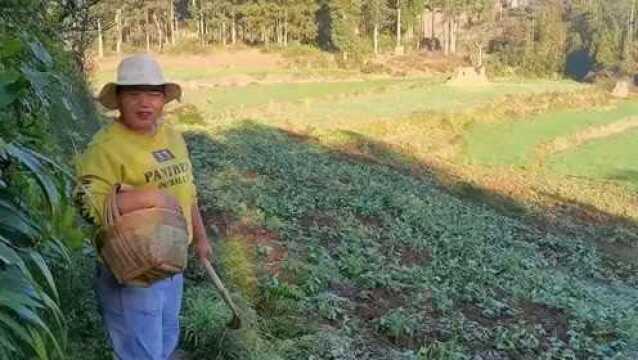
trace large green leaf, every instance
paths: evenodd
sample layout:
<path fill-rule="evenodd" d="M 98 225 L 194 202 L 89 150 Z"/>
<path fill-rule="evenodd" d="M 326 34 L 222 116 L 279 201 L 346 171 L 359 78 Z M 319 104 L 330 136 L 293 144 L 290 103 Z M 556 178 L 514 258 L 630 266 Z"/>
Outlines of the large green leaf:
<path fill-rule="evenodd" d="M 16 251 L 3 242 L 0 242 L 0 261 L 1 261 L 6 265 L 15 265 L 22 261 L 21 257 L 20 257 Z"/>
<path fill-rule="evenodd" d="M 43 338 L 39 335 L 43 332 L 51 341 L 56 351 L 60 358 L 65 358 L 64 353 L 57 339 L 53 333 L 43 320 L 38 314 L 34 312 L 29 310 L 23 309 L 23 312 L 19 315 L 36 325 L 36 328 L 30 333 L 35 340 Z M 46 348 L 43 341 L 40 343 L 36 341 L 35 342 L 42 351 L 39 351 L 40 358 L 48 358 Z"/>
<path fill-rule="evenodd" d="M 9 268 L 8 270 L 0 271 L 0 308 L 5 307 L 11 310 L 18 316 L 20 320 L 31 325 L 34 329 L 50 338 L 51 342 L 58 353 L 63 357 L 63 352 L 59 343 L 50 328 L 42 317 L 38 313 L 38 311 L 50 311 L 54 316 L 59 317 L 59 309 L 51 307 L 49 301 L 42 301 L 41 294 L 23 278 L 20 277 L 20 273 L 14 268 Z M 32 338 L 35 334 L 31 332 Z"/>
<path fill-rule="evenodd" d="M 69 252 L 67 247 L 61 240 L 54 236 L 50 236 L 50 237 L 46 243 L 46 246 L 60 259 L 66 263 L 69 263 L 71 260 Z"/>
<path fill-rule="evenodd" d="M 19 78 L 19 74 L 16 72 L 7 72 L 3 73 L 0 73 L 0 109 L 4 108 L 15 101 L 18 97 L 18 93 L 17 89 L 12 89 L 10 85 L 16 82 Z"/>
<path fill-rule="evenodd" d="M 49 289 L 53 295 L 56 302 L 59 302 L 59 296 L 55 282 L 51 273 L 45 261 L 41 255 L 38 252 L 32 251 L 29 254 L 32 261 L 36 265 L 43 277 L 45 279 Z M 57 307 L 56 303 L 50 304 Z"/>
<path fill-rule="evenodd" d="M 33 344 L 36 354 L 37 358 L 41 360 L 48 360 L 49 358 L 47 348 L 44 340 L 40 334 L 32 328 L 31 335 L 33 339 Z"/>
<path fill-rule="evenodd" d="M 12 354 L 18 353 L 18 350 L 15 345 L 12 341 L 12 335 L 6 331 L 0 325 L 0 359 L 10 359 Z"/>
<path fill-rule="evenodd" d="M 21 71 L 24 76 L 27 80 L 31 86 L 31 88 L 40 102 L 47 108 L 50 104 L 50 92 L 47 91 L 47 87 L 51 84 L 51 74 L 47 72 L 42 72 L 35 69 L 28 65 L 21 66 Z"/>
<path fill-rule="evenodd" d="M 35 284 L 35 280 L 31 273 L 31 272 L 27 266 L 21 258 L 12 265 L 15 265 L 21 272 L 21 276 L 25 278 L 25 280 L 31 283 L 31 284 Z M 12 242 L 4 237 L 0 236 L 0 244 L 2 244 L 11 248 Z"/>
<path fill-rule="evenodd" d="M 43 291 L 25 267 L 11 266 L 0 272 L 0 329 L 4 325 L 9 327 L 17 336 L 24 340 L 26 336 L 34 337 L 34 331 L 41 332 L 40 341 L 43 335 L 50 340 L 57 353 L 62 357 L 62 348 L 58 340 L 47 323 L 53 321 L 56 329 L 63 329 L 63 314 L 57 303 Z M 57 298 L 57 290 L 54 285 L 52 276 L 42 257 L 34 252 L 30 252 L 29 257 L 46 280 Z M 32 339 L 27 343 L 40 358 L 44 358 L 37 340 Z M 19 317 L 21 326 L 18 330 L 8 314 L 2 313 L 2 309 L 9 310 Z M 51 316 L 46 321 L 37 313 L 45 312 Z M 5 244 L 5 240 L 1 239 L 0 244 Z M 25 335 L 24 331 L 28 331 L 29 335 Z"/>
<path fill-rule="evenodd" d="M 30 41 L 29 46 L 33 54 L 40 62 L 49 67 L 53 65 L 53 59 L 48 52 L 44 46 L 38 41 Z"/>
<path fill-rule="evenodd" d="M 16 238 L 24 238 L 35 239 L 40 236 L 40 230 L 38 224 L 27 216 L 25 214 L 21 208 L 14 204 L 3 198 L 4 193 L 0 191 L 0 235 L 6 232 L 12 234 Z"/>
<path fill-rule="evenodd" d="M 4 306 L 19 314 L 24 314 L 27 310 L 26 314 L 31 309 L 40 308 L 44 308 L 44 306 L 35 296 L 36 290 L 32 287 L 28 289 L 23 288 L 11 289 L 4 288 L 4 283 L 3 286 L 0 290 L 0 306 Z M 35 294 L 31 296 L 28 292 Z M 7 285 L 11 283 L 7 281 Z"/>
<path fill-rule="evenodd" d="M 53 160 L 39 153 L 27 148 L 22 147 L 22 150 L 27 152 L 35 158 L 39 160 L 43 163 L 45 163 L 49 165 L 64 175 L 70 180 L 74 180 L 75 176 L 74 175 L 69 168 L 64 166 Z"/>
<path fill-rule="evenodd" d="M 7 144 L 6 149 L 7 153 L 30 170 L 36 178 L 44 191 L 48 202 L 49 202 L 51 210 L 53 211 L 55 207 L 59 206 L 60 196 L 57 186 L 52 177 L 40 161 L 34 156 L 32 151 L 14 144 Z"/>
<path fill-rule="evenodd" d="M 32 346 L 32 339 L 29 333 L 29 327 L 16 321 L 8 315 L 0 312 L 0 328 L 4 327 L 10 330 L 12 335 L 18 338 L 17 339 L 22 341 L 25 345 Z"/>
<path fill-rule="evenodd" d="M 5 160 L 9 157 L 8 156 L 6 152 L 6 146 L 8 145 L 0 136 L 0 160 Z M 1 176 L 1 172 L 0 174 Z"/>

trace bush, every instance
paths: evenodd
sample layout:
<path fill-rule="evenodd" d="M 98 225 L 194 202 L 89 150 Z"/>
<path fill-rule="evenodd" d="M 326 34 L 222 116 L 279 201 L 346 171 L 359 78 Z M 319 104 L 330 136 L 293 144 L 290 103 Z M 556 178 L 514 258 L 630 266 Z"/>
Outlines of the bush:
<path fill-rule="evenodd" d="M 290 66 L 301 68 L 332 68 L 336 66 L 335 60 L 333 55 L 310 45 L 293 45 L 279 50 L 283 58 L 287 60 Z"/>
<path fill-rule="evenodd" d="M 66 243 L 76 246 L 87 236 L 77 225 L 70 192 L 72 173 L 62 165 L 74 156 L 76 148 L 86 142 L 98 124 L 91 98 L 76 62 L 64 48 L 58 34 L 60 21 L 72 21 L 76 13 L 66 14 L 67 18 L 59 18 L 58 8 L 46 1 L 27 0 L 4 7 L 0 13 L 0 291 L 3 295 L 0 299 L 0 358 L 31 359 L 63 358 L 67 352 L 68 332 L 65 319 L 66 308 L 61 308 L 66 293 L 60 292 L 51 268 L 64 269 L 70 261 Z M 43 6 L 51 11 L 41 11 Z"/>

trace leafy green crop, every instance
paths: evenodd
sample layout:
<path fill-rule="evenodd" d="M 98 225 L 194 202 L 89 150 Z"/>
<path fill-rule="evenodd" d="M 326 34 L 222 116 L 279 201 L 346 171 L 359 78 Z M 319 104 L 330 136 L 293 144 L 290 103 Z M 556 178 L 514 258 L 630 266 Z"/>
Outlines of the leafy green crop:
<path fill-rule="evenodd" d="M 344 150 L 324 146 L 310 138 L 303 139 L 255 122 L 245 121 L 214 133 L 192 133 L 188 138 L 203 206 L 209 214 L 222 214 L 232 222 L 249 222 L 253 226 L 275 232 L 288 249 L 284 279 L 276 281 L 293 290 L 295 295 L 278 301 L 291 311 L 275 311 L 276 307 L 263 305 L 262 294 L 252 300 L 265 324 L 282 321 L 292 328 L 304 323 L 305 332 L 269 332 L 274 328 L 262 327 L 262 335 L 306 355 L 323 353 L 318 342 L 309 347 L 308 339 L 320 340 L 327 325 L 348 342 L 332 344 L 334 350 L 346 346 L 348 356 L 376 358 L 464 358 L 490 351 L 501 356 L 530 359 L 560 357 L 627 358 L 628 350 L 638 344 L 636 329 L 636 278 L 613 276 L 594 244 L 585 236 L 541 230 L 518 219 L 503 216 L 484 205 L 471 203 L 451 195 L 426 174 L 412 175 L 402 172 L 401 167 L 410 168 L 410 161 L 399 154 L 386 154 L 400 163 L 394 168 L 362 160 Z M 357 138 L 371 145 L 377 142 L 361 136 Z M 306 318 L 290 315 L 299 311 L 306 311 Z M 269 304 L 279 300 L 270 297 Z"/>

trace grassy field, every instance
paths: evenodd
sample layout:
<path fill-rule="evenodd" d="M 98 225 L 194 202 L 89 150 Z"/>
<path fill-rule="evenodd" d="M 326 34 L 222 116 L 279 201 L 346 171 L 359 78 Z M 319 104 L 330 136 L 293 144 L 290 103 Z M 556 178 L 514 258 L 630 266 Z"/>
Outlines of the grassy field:
<path fill-rule="evenodd" d="M 548 112 L 526 119 L 513 119 L 509 121 L 492 124 L 477 123 L 468 130 L 466 137 L 466 156 L 470 163 L 486 165 L 506 165 L 524 167 L 533 164 L 539 146 L 554 139 L 566 136 L 591 127 L 598 127 L 622 121 L 638 114 L 638 101 L 624 101 L 605 108 L 598 108 Z M 629 161 L 630 151 L 625 156 Z"/>
<path fill-rule="evenodd" d="M 634 191 L 638 185 L 638 165 L 632 151 L 638 146 L 638 131 L 632 130 L 613 137 L 594 141 L 551 158 L 548 164 L 549 169 L 554 172 L 603 180 L 609 180 L 629 184 Z"/>
<path fill-rule="evenodd" d="M 246 328 L 234 332 L 223 327 L 230 314 L 196 265 L 189 270 L 183 315 L 183 347 L 193 359 L 633 359 L 638 356 L 638 269 L 635 228 L 638 200 L 624 188 L 595 179 L 617 178 L 632 179 L 638 169 L 630 160 L 636 131 L 628 127 L 604 127 L 630 118 L 638 108 L 636 101 L 617 102 L 590 88 L 566 81 L 498 81 L 479 87 L 450 87 L 439 78 L 369 78 L 362 74 L 339 82 L 259 83 L 250 85 L 186 88 L 185 104 L 172 109 L 173 117 L 186 133 L 208 229 L 215 230 L 215 249 L 218 265 L 246 315 Z M 79 333 L 98 332 L 90 304 L 76 304 Z M 535 154 L 557 138 L 576 145 L 551 152 L 541 168 L 535 167 Z M 78 355 L 104 348 L 102 337 L 91 342 L 71 341 Z M 594 131 L 570 138 L 590 128 L 602 129 L 607 138 Z M 207 70 L 192 78 L 202 80 L 215 70 Z M 565 175 L 595 177 L 585 182 Z"/>
<path fill-rule="evenodd" d="M 354 95 L 365 92 L 381 92 L 390 86 L 401 86 L 403 82 L 394 80 L 371 80 L 369 81 L 351 81 L 308 83 L 256 84 L 251 84 L 241 87 L 220 87 L 202 90 L 186 95 L 186 101 L 193 104 L 202 109 L 207 116 L 216 117 L 232 114 L 239 114 L 248 110 L 272 107 L 275 103 L 298 103 L 310 105 L 309 101 L 313 101 L 317 99 Z M 404 81 L 411 84 L 415 81 Z"/>
<path fill-rule="evenodd" d="M 214 116 L 226 110 L 232 109 L 235 117 L 256 117 L 275 122 L 286 121 L 303 124 L 309 127 L 319 126 L 333 128 L 333 121 L 350 123 L 384 119 L 394 119 L 415 113 L 430 111 L 453 111 L 486 103 L 494 99 L 508 95 L 541 93 L 551 91 L 559 92 L 577 89 L 578 85 L 568 82 L 531 81 L 527 83 L 513 82 L 502 82 L 487 86 L 472 86 L 462 87 L 446 85 L 441 78 L 428 78 L 417 80 L 392 79 L 327 83 L 250 85 L 245 87 L 230 89 L 216 89 L 200 92 L 186 99 L 201 108 L 207 115 Z"/>

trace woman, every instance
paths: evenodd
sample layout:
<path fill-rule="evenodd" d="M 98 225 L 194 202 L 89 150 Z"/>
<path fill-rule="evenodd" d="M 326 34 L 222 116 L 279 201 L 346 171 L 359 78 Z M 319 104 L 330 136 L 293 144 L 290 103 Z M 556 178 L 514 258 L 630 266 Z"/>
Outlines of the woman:
<path fill-rule="evenodd" d="M 172 208 L 184 214 L 197 255 L 202 259 L 210 257 L 211 249 L 198 207 L 188 151 L 182 135 L 162 119 L 164 104 L 181 98 L 181 88 L 176 84 L 166 82 L 156 61 L 148 55 L 139 55 L 123 59 L 118 68 L 117 82 L 105 85 L 97 99 L 107 108 L 119 110 L 120 116 L 112 123 L 102 129 L 96 134 L 78 163 L 78 174 L 80 178 L 79 196 L 84 211 L 97 225 L 102 225 L 104 201 L 113 190 L 124 183 L 135 190 L 117 192 L 117 203 L 122 214 L 143 208 L 154 207 Z M 125 360 L 151 360 L 168 359 L 177 347 L 179 335 L 179 315 L 182 297 L 183 279 L 181 273 L 159 281 L 148 288 L 121 286 L 105 266 L 99 262 L 96 283 L 96 290 L 104 324 L 116 357 Z"/>

